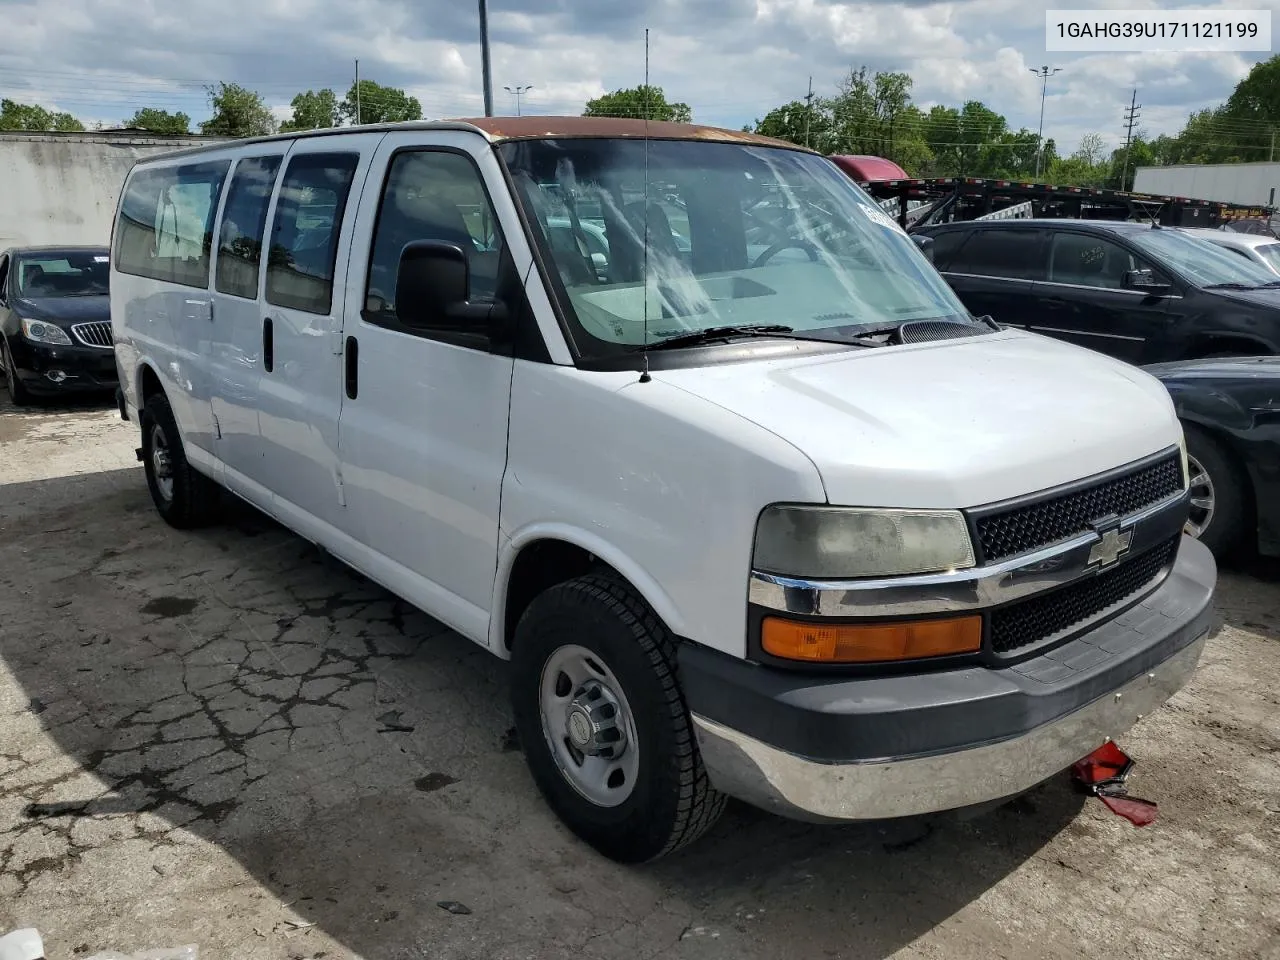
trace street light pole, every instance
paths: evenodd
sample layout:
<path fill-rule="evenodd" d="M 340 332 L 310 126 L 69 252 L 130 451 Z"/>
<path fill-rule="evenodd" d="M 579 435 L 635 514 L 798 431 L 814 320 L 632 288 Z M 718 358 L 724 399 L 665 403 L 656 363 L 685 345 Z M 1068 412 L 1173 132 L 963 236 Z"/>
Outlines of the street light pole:
<path fill-rule="evenodd" d="M 510 86 L 503 86 L 508 93 L 513 94 L 516 100 L 517 116 L 521 116 L 521 99 L 522 95 L 533 89 L 533 85 L 518 85 L 514 87 Z"/>
<path fill-rule="evenodd" d="M 1035 177 L 1039 179 L 1043 155 L 1043 133 L 1045 106 L 1047 90 L 1047 79 L 1062 69 L 1045 65 L 1038 69 L 1030 68 L 1030 72 L 1036 74 L 1042 78 L 1042 95 L 1038 139 Z"/>
<path fill-rule="evenodd" d="M 487 0 L 479 0 L 479 20 L 481 43 L 484 105 L 486 117 L 493 117 L 492 81 L 491 76 L 490 53 L 487 14 Z"/>

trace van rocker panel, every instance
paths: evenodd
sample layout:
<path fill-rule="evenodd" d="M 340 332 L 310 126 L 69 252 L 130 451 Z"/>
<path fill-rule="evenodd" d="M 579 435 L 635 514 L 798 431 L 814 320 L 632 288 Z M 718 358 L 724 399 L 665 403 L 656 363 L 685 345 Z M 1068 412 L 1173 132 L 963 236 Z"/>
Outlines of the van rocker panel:
<path fill-rule="evenodd" d="M 1013 796 L 1060 772 L 1161 705 L 1190 679 L 1213 622 L 1214 559 L 1201 543 L 1184 537 L 1174 569 L 1155 591 L 1116 618 L 1040 656 L 1000 669 L 978 666 L 905 675 L 854 678 L 775 669 L 741 661 L 686 643 L 679 650 L 679 669 L 703 759 L 713 784 L 728 794 L 794 818 L 821 821 L 879 819 L 950 810 Z"/>

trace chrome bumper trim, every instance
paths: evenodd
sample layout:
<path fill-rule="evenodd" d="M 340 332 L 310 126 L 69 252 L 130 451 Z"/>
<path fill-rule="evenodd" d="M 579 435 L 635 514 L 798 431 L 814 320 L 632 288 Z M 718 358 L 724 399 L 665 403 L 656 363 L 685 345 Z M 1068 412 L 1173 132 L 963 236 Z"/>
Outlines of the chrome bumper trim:
<path fill-rule="evenodd" d="M 876 579 L 836 581 L 806 580 L 753 571 L 748 595 L 752 604 L 781 612 L 813 616 L 846 617 L 884 617 L 954 613 L 996 606 L 1056 588 L 1116 566 L 1091 560 L 1092 549 L 1103 540 L 1103 534 L 1091 531 L 1066 541 L 992 565 L 944 573 Z M 1187 491 L 1180 492 L 1119 521 L 1119 532 L 1128 532 L 1134 554 L 1180 531 L 1184 518 L 1174 510 L 1185 509 Z"/>
<path fill-rule="evenodd" d="M 1207 640 L 1207 631 L 1174 655 L 1122 687 L 1020 737 L 948 753 L 903 759 L 841 764 L 820 763 L 793 755 L 696 714 L 692 715 L 702 759 L 712 783 L 722 791 L 754 805 L 791 818 L 824 822 L 886 819 L 946 811 L 1007 798 L 1031 788 L 1063 770 L 1107 741 L 1127 731 L 1134 723 L 1160 706 L 1190 679 Z"/>

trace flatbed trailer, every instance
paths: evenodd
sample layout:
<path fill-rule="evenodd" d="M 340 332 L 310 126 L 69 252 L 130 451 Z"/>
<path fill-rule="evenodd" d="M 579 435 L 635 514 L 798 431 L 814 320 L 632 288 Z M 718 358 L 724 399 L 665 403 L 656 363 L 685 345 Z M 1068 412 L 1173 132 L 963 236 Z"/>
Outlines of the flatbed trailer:
<path fill-rule="evenodd" d="M 1014 180 L 956 177 L 859 181 L 861 185 L 909 232 L 932 224 L 988 218 L 1022 217 L 1152 221 L 1168 226 L 1214 228 L 1243 215 L 1249 208 L 1226 203 L 1187 198 L 1104 189 L 1023 182 Z"/>

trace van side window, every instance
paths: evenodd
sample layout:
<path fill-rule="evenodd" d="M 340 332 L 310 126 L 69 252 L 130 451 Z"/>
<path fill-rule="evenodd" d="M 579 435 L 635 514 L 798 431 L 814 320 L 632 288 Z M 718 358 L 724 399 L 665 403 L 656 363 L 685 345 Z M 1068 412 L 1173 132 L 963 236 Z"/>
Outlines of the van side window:
<path fill-rule="evenodd" d="M 946 270 L 953 273 L 1014 279 L 1043 279 L 1042 257 L 1039 232 L 1032 229 L 996 229 L 979 229 L 970 234 L 967 242 L 952 255 Z"/>
<path fill-rule="evenodd" d="M 229 159 L 203 163 L 141 170 L 131 178 L 121 202 L 114 256 L 116 269 L 122 273 L 207 289 L 214 217 L 230 164 Z"/>
<path fill-rule="evenodd" d="M 251 299 L 257 298 L 261 256 L 268 206 L 281 160 L 279 156 L 240 159 L 232 178 L 219 232 L 219 250 L 215 271 L 215 289 L 220 293 Z"/>
<path fill-rule="evenodd" d="M 334 267 L 340 230 L 351 184 L 359 159 L 358 153 L 339 154 L 304 154 L 290 159 L 281 189 L 273 224 L 267 269 L 266 300 L 273 305 L 318 314 L 327 314 L 331 311 Z"/>
<path fill-rule="evenodd" d="M 394 156 L 380 202 L 371 256 L 365 306 L 371 321 L 396 326 L 395 291 L 400 254 L 406 244 L 420 239 L 455 243 L 465 252 L 469 267 L 471 301 L 492 300 L 495 295 L 503 246 L 501 231 L 479 173 L 471 160 L 462 154 L 436 150 L 405 151 Z"/>

